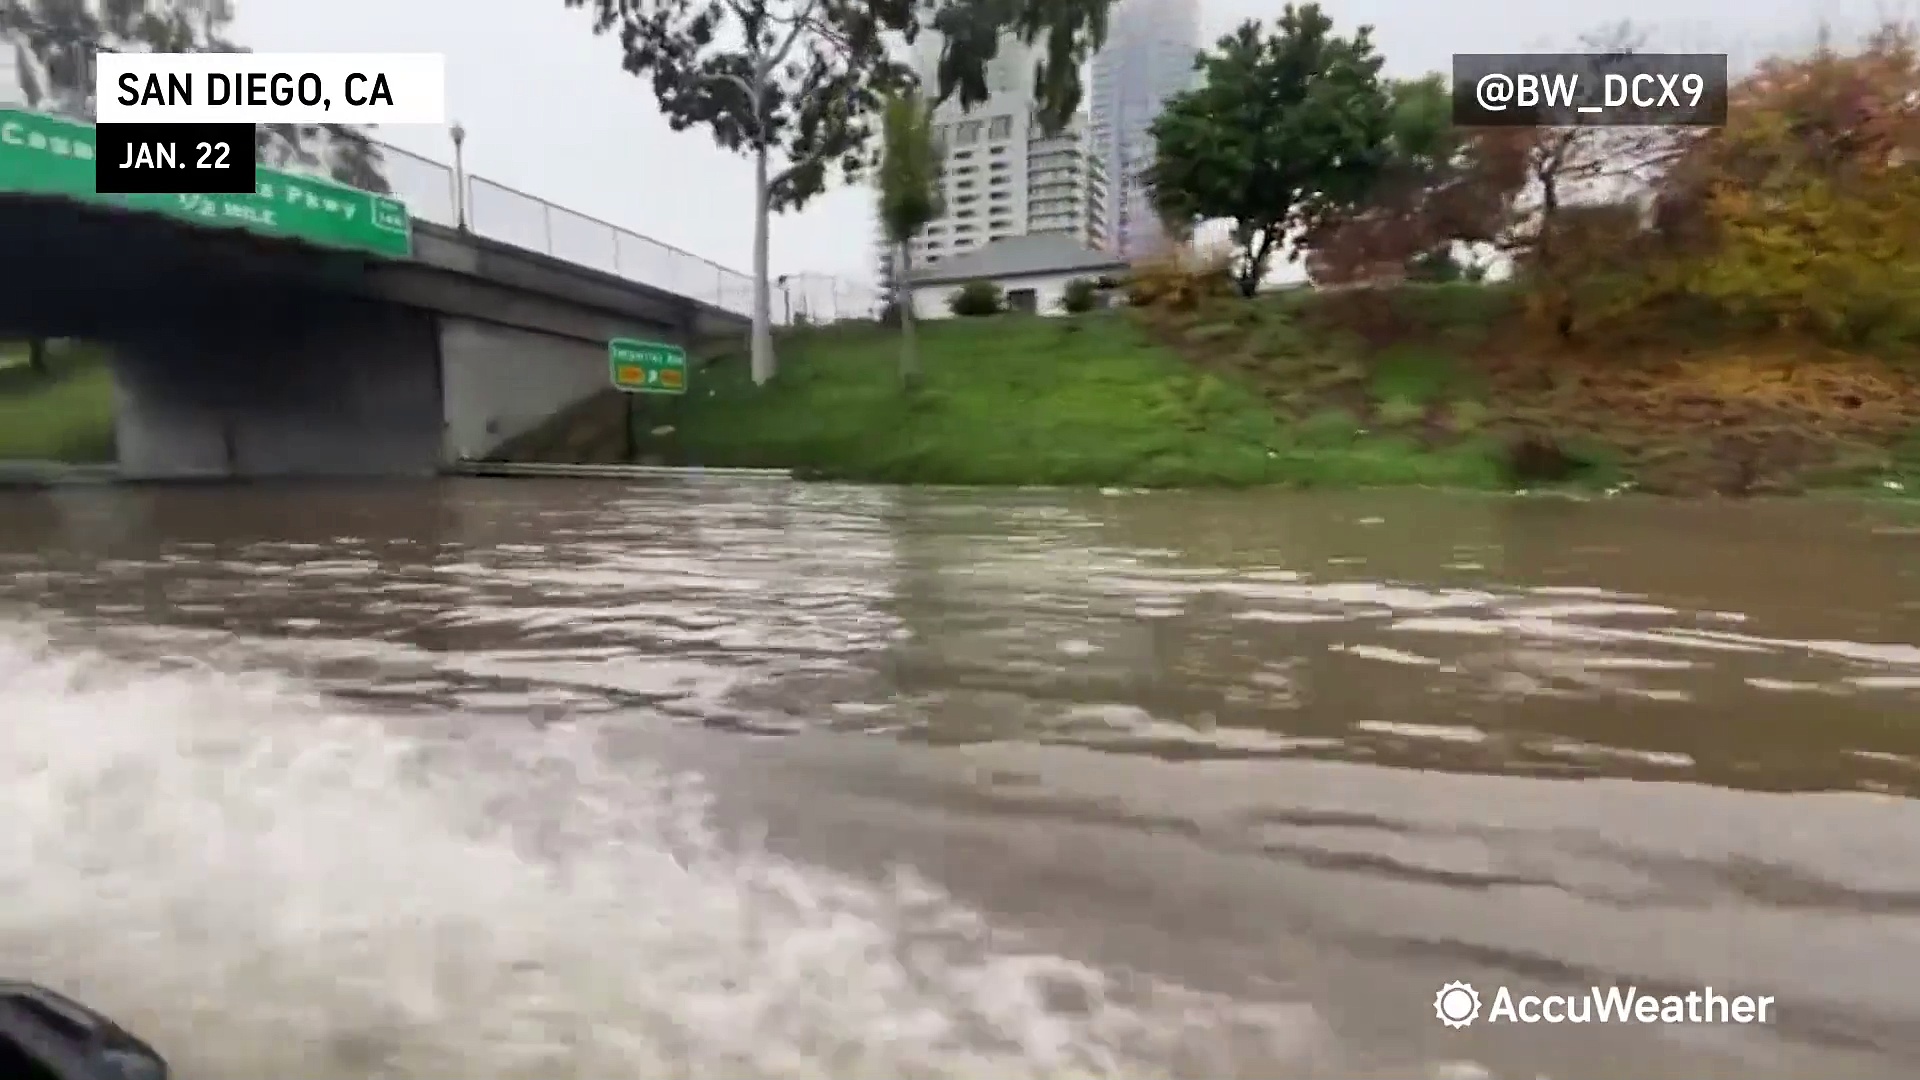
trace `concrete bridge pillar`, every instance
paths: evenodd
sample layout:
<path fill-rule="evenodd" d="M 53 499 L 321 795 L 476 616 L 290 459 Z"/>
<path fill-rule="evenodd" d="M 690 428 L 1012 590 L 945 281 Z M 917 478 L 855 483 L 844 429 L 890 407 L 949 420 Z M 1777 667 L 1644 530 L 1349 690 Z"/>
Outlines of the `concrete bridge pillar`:
<path fill-rule="evenodd" d="M 579 318 L 570 325 L 538 330 L 446 312 L 439 315 L 445 433 L 443 459 L 447 464 L 488 458 L 513 439 L 532 430 L 565 409 L 611 388 L 607 342 L 614 337 L 635 337 L 692 347 L 696 340 L 697 317 L 690 311 L 679 311 L 650 328 L 599 318 Z"/>
<path fill-rule="evenodd" d="M 118 453 L 123 475 L 136 479 L 432 475 L 438 467 L 442 429 L 437 332 L 432 314 L 380 302 L 308 297 L 235 299 L 230 312 L 151 327 L 112 345 Z"/>

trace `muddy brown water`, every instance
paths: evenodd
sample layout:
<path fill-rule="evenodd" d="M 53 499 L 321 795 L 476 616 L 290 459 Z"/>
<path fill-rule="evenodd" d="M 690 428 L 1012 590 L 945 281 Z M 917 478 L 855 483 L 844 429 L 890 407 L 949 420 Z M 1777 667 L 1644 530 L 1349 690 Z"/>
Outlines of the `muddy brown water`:
<path fill-rule="evenodd" d="M 1163 494 L 913 491 L 747 481 L 462 481 L 424 485 L 100 489 L 0 494 L 0 966 L 92 998 L 165 1049 L 188 1080 L 262 1077 L 1124 1077 L 1912 1077 L 1920 1057 L 1920 531 L 1911 512 L 1853 504 L 1531 500 L 1432 494 Z M 1434 997 L 1455 980 L 1481 996 L 1580 993 L 1592 985 L 1774 997 L 1771 1024 L 1441 1024 Z"/>

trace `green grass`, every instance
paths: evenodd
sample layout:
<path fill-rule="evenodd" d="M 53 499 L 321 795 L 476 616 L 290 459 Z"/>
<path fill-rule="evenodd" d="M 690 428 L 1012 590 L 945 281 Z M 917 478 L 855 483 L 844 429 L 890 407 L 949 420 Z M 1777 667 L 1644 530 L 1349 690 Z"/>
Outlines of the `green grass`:
<path fill-rule="evenodd" d="M 1871 497 L 1896 499 L 1904 501 L 1920 499 L 1920 431 L 1914 431 L 1891 447 L 1865 453 L 1854 460 L 1836 463 L 1825 485 L 1836 489 L 1861 491 Z"/>
<path fill-rule="evenodd" d="M 1433 348 L 1416 345 L 1400 345 L 1382 350 L 1373 357 L 1369 385 L 1370 394 L 1378 403 L 1399 402 L 1422 408 L 1449 397 L 1473 397 L 1456 358 Z"/>
<path fill-rule="evenodd" d="M 1437 484 L 1483 487 L 1499 483 L 1492 453 L 1477 444 L 1443 452 L 1359 430 L 1351 417 L 1318 418 L 1288 426 L 1245 385 L 1186 365 L 1121 313 L 1106 312 L 1068 318 L 1020 316 L 943 320 L 919 326 L 924 382 L 915 392 L 903 392 L 898 379 L 899 332 L 866 324 L 801 330 L 780 342 L 780 375 L 765 388 L 752 387 L 742 358 L 731 358 L 702 370 L 674 411 L 670 444 L 650 447 L 670 459 L 712 466 L 785 467 L 816 477 L 879 482 L 993 485 L 1190 486 Z"/>
<path fill-rule="evenodd" d="M 0 341 L 0 394 L 6 394 L 15 386 L 37 377 L 29 368 L 29 349 L 24 343 L 8 341 Z"/>
<path fill-rule="evenodd" d="M 32 375 L 24 370 L 25 350 L 0 345 L 0 460 L 49 460 L 90 463 L 114 461 L 112 389 L 109 368 L 96 353 L 78 349 L 51 357 L 54 370 L 50 376 Z M 5 362 L 17 355 L 17 363 Z"/>
<path fill-rule="evenodd" d="M 1472 489 L 1496 489 L 1508 486 L 1502 477 L 1496 445 L 1472 441 L 1436 450 L 1424 448 L 1415 440 L 1374 435 L 1361 438 L 1346 447 L 1331 450 L 1299 446 L 1285 447 L 1274 462 L 1275 471 L 1294 486 L 1341 488 L 1383 486 L 1423 486 Z"/>

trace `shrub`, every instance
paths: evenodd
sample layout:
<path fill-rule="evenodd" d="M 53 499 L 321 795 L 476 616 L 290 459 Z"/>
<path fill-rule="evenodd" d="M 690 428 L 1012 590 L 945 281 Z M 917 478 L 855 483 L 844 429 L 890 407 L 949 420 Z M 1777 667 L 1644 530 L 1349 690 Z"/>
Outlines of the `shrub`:
<path fill-rule="evenodd" d="M 1078 314 L 1094 310 L 1098 303 L 1098 285 L 1093 279 L 1077 278 L 1069 281 L 1064 288 L 1061 305 L 1065 313 Z"/>
<path fill-rule="evenodd" d="M 1226 250 L 1201 252 L 1179 249 L 1143 261 L 1135 266 L 1127 287 L 1128 302 L 1135 306 L 1161 308 L 1180 311 L 1192 310 L 1207 299 L 1231 294 L 1233 290 L 1231 252 Z"/>
<path fill-rule="evenodd" d="M 954 315 L 964 317 L 990 316 L 1002 312 L 1004 305 L 1003 291 L 997 283 L 987 280 L 968 281 L 948 299 L 948 308 Z"/>

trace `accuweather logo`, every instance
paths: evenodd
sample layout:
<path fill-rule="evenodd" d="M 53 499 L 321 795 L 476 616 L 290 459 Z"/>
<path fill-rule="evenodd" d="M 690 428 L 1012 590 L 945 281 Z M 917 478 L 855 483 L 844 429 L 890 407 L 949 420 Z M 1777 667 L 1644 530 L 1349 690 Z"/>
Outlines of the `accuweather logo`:
<path fill-rule="evenodd" d="M 1772 996 L 1724 995 L 1709 987 L 1680 994 L 1659 995 L 1643 994 L 1634 987 L 1591 987 L 1582 995 L 1514 995 L 1506 985 L 1495 990 L 1491 1007 L 1486 1010 L 1486 1021 L 1530 1024 L 1639 1023 L 1752 1024 L 1773 1022 L 1775 1000 Z M 1448 982 L 1434 995 L 1434 1013 L 1446 1027 L 1464 1029 L 1482 1017 L 1483 1002 L 1473 986 L 1464 982 Z"/>

